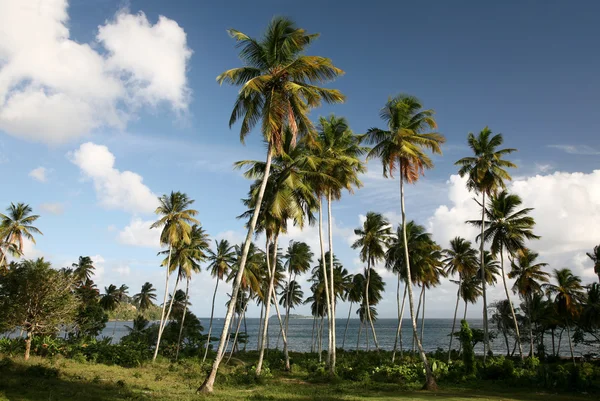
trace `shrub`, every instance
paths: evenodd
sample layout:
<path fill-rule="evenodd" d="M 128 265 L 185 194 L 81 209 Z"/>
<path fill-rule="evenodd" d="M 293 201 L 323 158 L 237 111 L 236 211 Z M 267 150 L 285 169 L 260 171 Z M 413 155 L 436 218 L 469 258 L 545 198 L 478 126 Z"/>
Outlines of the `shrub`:
<path fill-rule="evenodd" d="M 463 351 L 463 355 L 464 371 L 465 375 L 470 376 L 475 375 L 476 373 L 475 355 L 473 347 L 473 334 L 466 320 L 461 320 L 461 329 L 459 335 Z"/>

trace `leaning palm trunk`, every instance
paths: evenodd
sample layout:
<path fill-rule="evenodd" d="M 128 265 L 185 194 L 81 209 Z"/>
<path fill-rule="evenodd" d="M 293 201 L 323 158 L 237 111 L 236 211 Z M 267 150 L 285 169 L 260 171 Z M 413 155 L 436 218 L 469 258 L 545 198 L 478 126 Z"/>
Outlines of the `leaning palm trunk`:
<path fill-rule="evenodd" d="M 237 300 L 237 296 L 240 289 L 241 283 L 252 238 L 256 225 L 270 171 L 272 158 L 272 144 L 269 142 L 265 167 L 264 174 L 257 198 L 257 200 L 251 221 L 249 225 L 240 262 L 240 265 L 233 282 L 231 299 L 228 308 L 224 323 L 224 325 L 216 355 L 217 355 L 214 361 L 210 372 L 198 390 L 202 392 L 212 393 L 215 379 L 222 358 L 221 355 L 226 345 L 227 334 L 235 308 L 235 304 Z"/>
<path fill-rule="evenodd" d="M 172 246 L 173 245 L 169 244 L 169 252 L 167 265 L 166 270 L 166 277 L 165 286 L 164 297 L 161 315 L 161 319 L 159 323 L 158 337 L 152 361 L 153 362 L 156 360 L 158 353 L 160 341 L 162 334 L 162 330 L 161 330 L 165 316 L 167 300 L 168 292 L 168 288 L 170 273 L 170 263 L 172 252 Z"/>
<path fill-rule="evenodd" d="M 419 300 L 416 312 L 417 328 L 418 326 L 418 324 L 419 316 L 421 312 L 421 302 L 422 304 L 424 285 L 421 289 L 421 291 L 419 294 Z M 413 337 L 412 348 L 412 352 L 415 353 L 416 351 L 416 341 L 415 337 Z"/>
<path fill-rule="evenodd" d="M 311 353 L 314 353 L 315 351 L 315 331 L 317 319 L 317 314 L 313 315 L 313 323 L 311 339 Z M 317 311 L 318 309 L 318 303 L 317 305 Z"/>
<path fill-rule="evenodd" d="M 481 223 L 480 246 L 480 271 L 482 286 L 483 310 L 483 322 L 484 336 L 483 347 L 484 349 L 483 362 L 485 366 L 487 356 L 489 349 L 488 317 L 487 305 L 486 284 L 486 275 L 484 257 L 484 248 L 485 210 L 485 199 L 486 195 L 485 190 L 482 194 L 482 205 Z"/>
<path fill-rule="evenodd" d="M 345 328 L 343 340 L 342 347 L 344 350 L 347 333 L 349 326 L 350 319 L 353 303 L 352 301 L 350 304 L 347 321 Z"/>
<path fill-rule="evenodd" d="M 241 314 L 238 314 L 238 320 L 235 334 L 232 346 L 230 353 L 226 362 L 226 364 L 228 364 L 236 348 L 239 333 L 242 321 L 242 316 L 244 316 L 246 311 L 247 305 L 247 304 L 249 300 L 244 303 Z"/>
<path fill-rule="evenodd" d="M 162 336 L 163 333 L 168 321 L 169 321 L 170 316 L 174 302 L 175 298 L 175 294 L 177 290 L 180 279 L 179 273 L 176 279 L 175 284 L 173 291 L 173 295 L 169 304 L 169 307 L 165 316 L 165 319 L 161 328 L 160 335 Z"/>
<path fill-rule="evenodd" d="M 257 346 L 256 350 L 258 351 L 259 350 L 261 346 L 261 342 L 262 338 L 261 338 L 260 334 L 262 331 L 262 326 L 264 310 L 264 299 L 263 302 L 261 305 L 260 312 L 259 325 L 257 333 Z"/>
<path fill-rule="evenodd" d="M 367 317 L 373 336 L 373 340 L 377 351 L 379 351 L 379 347 L 373 322 L 370 309 L 369 294 L 370 277 L 371 263 L 371 259 L 369 256 L 367 264 L 367 279 L 365 289 L 366 309 Z M 367 347 L 368 345 L 368 340 L 367 341 Z M 368 334 L 367 337 L 368 338 Z"/>
<path fill-rule="evenodd" d="M 451 361 L 451 355 L 452 345 L 455 327 L 457 314 L 459 305 L 460 297 L 460 293 L 462 282 L 462 277 L 460 273 L 459 274 L 459 279 L 456 304 L 454 313 L 453 324 L 450 336 L 449 346 L 448 353 L 448 365 Z M 466 314 L 466 304 L 465 306 L 465 316 Z"/>
<path fill-rule="evenodd" d="M 523 360 L 523 354 L 520 333 L 516 316 L 511 299 L 510 298 L 505 276 L 503 250 L 501 246 L 500 250 L 501 268 L 504 289 L 510 309 L 516 335 L 516 341 L 518 345 L 519 353 L 521 360 Z"/>
<path fill-rule="evenodd" d="M 318 346 L 319 362 L 323 361 L 322 360 L 323 337 L 323 336 L 324 316 L 321 316 L 319 329 L 318 338 Z"/>
<path fill-rule="evenodd" d="M 430 366 L 421 343 L 417 336 L 417 332 L 416 317 L 414 312 L 413 293 L 412 287 L 410 284 L 412 281 L 411 276 L 406 227 L 405 204 L 404 200 L 403 171 L 402 162 L 400 159 L 400 187 L 401 203 L 402 225 L 403 236 L 406 267 L 406 274 L 408 286 L 409 309 L 411 316 L 411 321 L 413 329 L 413 335 L 416 340 L 419 352 L 419 354 L 424 366 L 426 375 L 426 382 L 423 389 L 431 390 L 435 390 L 437 386 Z"/>
<path fill-rule="evenodd" d="M 402 324 L 404 311 L 405 307 L 405 303 L 407 292 L 407 288 L 408 284 L 405 284 L 404 295 L 403 295 L 401 307 L 399 301 L 399 291 L 397 294 L 398 299 L 397 299 L 399 307 L 398 316 L 398 324 L 395 339 L 394 347 L 392 355 L 392 363 L 394 363 L 397 349 L 398 341 L 400 345 L 400 357 L 403 358 L 403 354 L 402 329 Z M 398 286 L 400 283 L 400 275 L 398 278 Z"/>
<path fill-rule="evenodd" d="M 360 341 L 361 332 L 362 330 L 363 322 L 361 321 L 359 321 L 359 328 L 357 336 L 357 340 L 356 351 L 360 350 L 359 349 Z"/>
<path fill-rule="evenodd" d="M 280 333 L 282 338 L 283 344 L 283 349 L 285 361 L 285 370 L 289 372 L 291 368 L 290 366 L 290 362 L 288 350 L 288 344 L 286 331 L 284 327 L 283 319 L 281 317 L 279 309 L 275 291 L 273 294 L 273 300 L 275 307 L 278 320 L 280 327 Z"/>
<path fill-rule="evenodd" d="M 336 357 L 336 328 L 335 324 L 336 302 L 336 298 L 334 284 L 333 246 L 332 233 L 333 227 L 331 205 L 331 191 L 328 191 L 327 199 L 328 207 L 328 234 L 329 246 L 330 280 L 331 314 L 330 318 L 331 344 L 329 349 L 330 357 L 330 373 L 335 375 Z"/>
<path fill-rule="evenodd" d="M 273 270 L 272 272 L 269 251 L 270 240 L 267 238 L 266 247 L 266 260 L 269 282 L 265 304 L 265 314 L 263 322 L 262 333 L 260 334 L 262 338 L 258 361 L 256 367 L 255 373 L 258 378 L 262 371 L 265 349 L 265 344 L 267 344 L 268 338 L 268 331 L 269 315 L 272 298 L 272 292 L 273 294 L 276 266 L 276 261 L 273 261 Z M 277 250 L 277 234 L 275 237 L 274 243 L 275 253 Z"/>
<path fill-rule="evenodd" d="M 425 305 L 426 297 L 426 289 L 424 285 L 423 292 L 423 297 L 422 302 L 423 306 L 422 310 L 421 327 L 420 340 L 422 344 L 423 342 L 424 331 L 425 315 L 425 311 L 426 303 Z"/>
<path fill-rule="evenodd" d="M 181 323 L 180 328 L 177 345 L 175 359 L 177 362 L 180 349 L 181 342 L 184 324 L 185 319 L 187 311 L 188 304 L 187 300 L 188 300 L 189 285 L 190 281 L 189 276 L 186 280 L 186 288 L 185 299 L 186 301 L 184 307 L 182 319 Z"/>
<path fill-rule="evenodd" d="M 321 252 L 321 257 L 323 273 L 325 291 L 326 299 L 326 304 L 328 320 L 328 349 L 331 350 L 332 341 L 331 332 L 331 308 L 332 308 L 330 295 L 329 292 L 329 283 L 326 265 L 325 254 L 325 250 L 323 236 L 322 206 L 322 201 L 320 196 L 319 199 L 319 236 Z M 327 358 L 328 366 L 331 362 L 331 352 L 328 352 Z M 321 340 L 322 343 L 322 337 Z"/>
<path fill-rule="evenodd" d="M 213 324 L 214 310 L 215 301 L 219 283 L 220 279 L 219 275 L 217 273 L 217 278 L 212 300 L 211 314 L 208 333 L 207 337 L 205 350 L 204 355 L 202 360 L 202 364 L 205 362 L 210 344 L 211 342 L 211 336 Z"/>
<path fill-rule="evenodd" d="M 570 328 L 570 324 L 566 324 L 568 325 L 566 327 L 568 336 L 570 351 L 571 358 L 574 366 L 575 364 L 576 366 L 576 362 L 574 357 L 574 353 L 571 336 Z"/>

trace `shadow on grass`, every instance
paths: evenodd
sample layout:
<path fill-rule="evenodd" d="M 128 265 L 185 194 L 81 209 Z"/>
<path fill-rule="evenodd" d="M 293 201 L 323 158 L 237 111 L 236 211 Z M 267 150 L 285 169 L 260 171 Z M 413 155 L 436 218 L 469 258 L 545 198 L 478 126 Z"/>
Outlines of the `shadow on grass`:
<path fill-rule="evenodd" d="M 138 399 L 144 398 L 135 397 L 123 382 L 86 381 L 74 376 L 63 374 L 60 369 L 43 364 L 29 365 L 5 359 L 0 362 L 0 400 L 5 398 L 11 401 L 65 400 L 114 401 Z"/>

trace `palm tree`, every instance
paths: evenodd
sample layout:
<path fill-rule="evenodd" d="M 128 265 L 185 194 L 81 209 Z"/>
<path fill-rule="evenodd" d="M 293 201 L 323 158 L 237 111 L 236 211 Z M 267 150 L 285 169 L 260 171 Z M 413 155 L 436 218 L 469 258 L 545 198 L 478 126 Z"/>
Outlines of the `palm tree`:
<path fill-rule="evenodd" d="M 364 304 L 371 305 L 369 298 L 369 292 L 371 268 L 378 262 L 385 259 L 385 252 L 391 237 L 391 227 L 389 221 L 380 214 L 373 212 L 368 212 L 362 227 L 355 229 L 353 233 L 359 237 L 352 245 L 352 249 L 356 249 L 360 248 L 360 260 L 367 263 Z M 367 321 L 370 325 L 376 350 L 380 350 L 373 322 L 370 316 L 370 308 L 364 308 L 367 315 Z"/>
<path fill-rule="evenodd" d="M 331 258 L 334 254 L 333 247 L 333 219 L 331 206 L 332 200 L 340 200 L 343 188 L 353 193 L 353 187 L 360 188 L 362 184 L 357 175 L 366 171 L 365 165 L 360 157 L 366 152 L 366 148 L 360 146 L 360 138 L 351 131 L 345 118 L 332 115 L 329 118 L 319 118 L 317 145 L 315 149 L 319 161 L 318 168 L 329 178 L 329 182 L 318 182 L 315 188 L 321 205 L 321 194 L 324 194 L 327 200 L 328 218 L 328 251 Z M 331 374 L 335 374 L 336 356 L 336 338 L 334 298 L 333 282 L 334 266 L 333 260 L 329 260 L 330 269 L 328 278 L 330 302 L 329 330 L 331 334 L 329 351 L 328 355 L 330 359 L 329 368 Z"/>
<path fill-rule="evenodd" d="M 486 126 L 476 137 L 473 133 L 469 133 L 467 141 L 475 156 L 460 159 L 454 164 L 460 166 L 459 173 L 461 177 L 468 176 L 467 187 L 483 197 L 480 205 L 482 209 L 481 215 L 480 266 L 480 273 L 484 275 L 484 251 L 485 211 L 486 197 L 496 193 L 499 188 L 505 188 L 505 181 L 511 180 L 511 175 L 504 169 L 516 167 L 513 163 L 503 159 L 504 156 L 517 150 L 512 148 L 498 149 L 503 143 L 502 134 L 492 135 L 492 131 Z M 485 363 L 489 347 L 488 321 L 487 312 L 486 281 L 482 276 L 484 343 L 484 363 Z"/>
<path fill-rule="evenodd" d="M 235 247 L 231 245 L 227 240 L 224 239 L 219 241 L 215 240 L 215 251 L 208 249 L 208 259 L 210 263 L 207 267 L 212 277 L 216 277 L 216 282 L 212 300 L 211 314 L 205 350 L 202 362 L 203 364 L 206 359 L 211 340 L 210 340 L 212 332 L 215 301 L 217 292 L 220 281 L 229 274 L 229 272 L 236 259 L 235 251 Z"/>
<path fill-rule="evenodd" d="M 581 282 L 581 278 L 573 274 L 570 269 L 565 268 L 560 270 L 554 269 L 553 276 L 556 284 L 544 284 L 548 296 L 554 297 L 554 303 L 556 306 L 558 314 L 566 327 L 569 340 L 570 351 L 573 362 L 575 365 L 570 327 L 574 320 L 580 313 L 581 309 L 581 305 L 585 300 L 585 296 Z"/>
<path fill-rule="evenodd" d="M 4 266 L 6 259 L 6 254 L 9 253 L 19 256 L 23 255 L 23 245 L 24 239 L 29 239 L 34 245 L 36 242 L 33 234 L 43 235 L 39 229 L 32 225 L 39 217 L 39 215 L 32 215 L 32 208 L 28 205 L 23 203 L 11 204 L 7 209 L 7 215 L 0 213 L 0 267 Z"/>
<path fill-rule="evenodd" d="M 596 245 L 598 246 L 595 246 L 593 252 L 591 253 L 586 253 L 589 258 L 594 262 L 594 270 L 600 281 L 600 245 Z"/>
<path fill-rule="evenodd" d="M 491 251 L 493 255 L 500 256 L 500 265 L 502 274 L 503 284 L 509 307 L 510 307 L 520 356 L 523 360 L 523 355 L 519 329 L 517 320 L 509 294 L 504 267 L 504 251 L 508 252 L 510 259 L 519 251 L 525 247 L 525 240 L 537 239 L 541 238 L 534 234 L 532 229 L 535 224 L 535 220 L 527 214 L 534 209 L 528 208 L 516 210 L 522 203 L 521 199 L 518 195 L 510 194 L 505 190 L 501 192 L 490 196 L 488 207 L 485 210 L 485 216 L 486 220 L 482 221 L 476 220 L 468 222 L 478 227 L 484 225 L 486 228 L 483 235 L 483 242 L 487 242 L 491 243 Z"/>
<path fill-rule="evenodd" d="M 133 299 L 135 303 L 139 309 L 142 313 L 149 309 L 153 305 L 156 300 L 156 293 L 155 295 L 156 290 L 150 282 L 146 282 L 141 288 L 140 292 L 134 295 Z"/>
<path fill-rule="evenodd" d="M 302 302 L 303 294 L 296 280 L 297 276 L 300 274 L 306 273 L 310 268 L 314 255 L 309 245 L 303 242 L 294 241 L 290 241 L 286 254 L 284 256 L 288 279 L 287 287 L 284 292 L 286 297 L 285 302 L 281 304 L 286 308 L 285 330 L 288 334 L 290 309 Z M 293 299 L 289 298 L 291 296 L 297 296 Z"/>
<path fill-rule="evenodd" d="M 334 66 L 328 58 L 313 56 L 308 56 L 303 53 L 310 43 L 317 38 L 318 34 L 309 34 L 304 30 L 296 27 L 293 21 L 278 16 L 271 21 L 263 38 L 258 41 L 239 31 L 232 29 L 228 31 L 241 48 L 240 56 L 245 66 L 228 70 L 216 78 L 219 83 L 228 83 L 242 87 L 240 91 L 229 121 L 230 126 L 241 119 L 240 139 L 243 141 L 260 120 L 263 138 L 267 143 L 267 155 L 264 174 L 257 198 L 252 218 L 249 223 L 238 275 L 233 283 L 232 294 L 233 302 L 229 305 L 215 361 L 209 374 L 198 390 L 204 392 L 211 393 L 218 368 L 221 360 L 219 356 L 224 348 L 228 329 L 232 317 L 249 248 L 259 214 L 270 170 L 272 155 L 281 151 L 284 126 L 289 126 L 294 137 L 310 133 L 314 129 L 307 115 L 310 109 L 317 107 L 324 101 L 328 103 L 342 103 L 345 97 L 338 91 L 313 85 L 333 80 L 344 72 Z"/>
<path fill-rule="evenodd" d="M 160 237 L 160 241 L 162 245 L 168 246 L 168 256 L 165 263 L 162 264 L 166 266 L 166 276 L 164 297 L 156 345 L 153 357 L 153 362 L 155 361 L 158 354 L 159 347 L 166 320 L 165 316 L 167 300 L 169 279 L 170 275 L 176 268 L 171 262 L 173 248 L 177 246 L 181 243 L 186 244 L 190 244 L 190 236 L 192 231 L 191 224 L 199 224 L 199 221 L 194 218 L 198 213 L 196 210 L 188 208 L 195 202 L 185 194 L 180 192 L 171 192 L 170 195 L 163 195 L 158 198 L 159 205 L 154 212 L 162 217 L 151 225 L 150 229 L 162 227 Z M 177 281 L 173 291 L 175 292 L 177 288 Z"/>
<path fill-rule="evenodd" d="M 78 262 L 72 264 L 73 272 L 75 276 L 77 283 L 83 285 L 86 281 L 90 280 L 95 270 L 92 259 L 87 256 L 80 256 Z"/>
<path fill-rule="evenodd" d="M 498 332 L 502 334 L 505 340 L 505 344 L 507 349 L 507 357 L 510 356 L 510 352 L 509 335 L 511 328 L 514 329 L 514 326 L 512 326 L 512 309 L 509 304 L 509 300 L 500 300 L 495 302 L 490 305 L 490 309 L 492 310 L 492 315 L 490 321 L 496 325 Z"/>
<path fill-rule="evenodd" d="M 446 257 L 443 261 L 448 275 L 458 275 L 458 284 L 457 297 L 452 328 L 450 336 L 448 356 L 448 364 L 451 359 L 452 341 L 454 334 L 455 326 L 459 303 L 461 296 L 463 277 L 472 277 L 475 273 L 477 269 L 477 251 L 472 246 L 471 242 L 460 237 L 456 237 L 450 241 L 450 248 L 445 250 Z"/>
<path fill-rule="evenodd" d="M 207 258 L 206 252 L 209 248 L 209 242 L 208 235 L 201 226 L 194 224 L 191 228 L 189 239 L 189 243 L 181 242 L 175 247 L 172 253 L 170 262 L 173 264 L 173 268 L 178 268 L 178 274 L 175 286 L 177 288 L 178 281 L 184 277 L 186 280 L 185 299 L 188 299 L 190 279 L 193 273 L 201 273 L 200 263 L 204 262 Z M 178 345 L 177 346 L 175 359 L 177 361 L 185 319 L 187 312 L 187 303 L 184 307 L 181 320 Z M 169 315 L 173 306 L 172 301 L 165 318 L 165 322 L 169 319 Z M 164 263 L 169 263 L 166 259 Z"/>
<path fill-rule="evenodd" d="M 119 288 L 112 284 L 110 284 L 109 287 L 105 287 L 105 293 L 100 299 L 99 303 L 102 308 L 107 311 L 114 311 L 121 302 L 121 293 Z M 115 317 L 115 322 L 112 334 L 114 338 L 117 323 L 117 319 Z"/>
<path fill-rule="evenodd" d="M 412 281 L 410 277 L 410 262 L 406 234 L 406 222 L 404 199 L 404 183 L 415 183 L 425 170 L 433 167 L 433 163 L 430 157 L 425 153 L 424 149 L 428 149 L 433 153 L 441 154 L 441 144 L 445 142 L 445 138 L 437 132 L 423 132 L 437 128 L 433 109 L 422 110 L 422 104 L 417 98 L 409 95 L 402 94 L 389 100 L 381 111 L 380 116 L 387 125 L 386 129 L 372 128 L 364 135 L 364 140 L 374 146 L 367 156 L 367 160 L 375 157 L 381 159 L 384 177 L 392 176 L 397 167 L 399 171 L 401 209 L 402 215 L 403 238 L 405 243 L 405 259 L 408 282 Z M 426 372 L 426 389 L 433 389 L 437 387 L 422 345 L 417 341 L 420 356 L 423 361 Z M 416 321 L 414 316 L 413 293 L 412 286 L 407 286 L 409 297 L 409 306 L 413 326 L 414 336 L 417 337 Z"/>
<path fill-rule="evenodd" d="M 542 283 L 547 283 L 549 274 L 542 270 L 548 263 L 534 263 L 539 254 L 524 248 L 517 252 L 511 264 L 511 271 L 508 275 L 508 277 L 515 280 L 512 290 L 522 298 L 526 306 L 528 320 L 530 341 L 530 356 L 533 356 L 534 351 L 533 336 L 533 320 L 531 315 L 533 298 L 535 294 L 540 294 L 542 291 Z"/>
<path fill-rule="evenodd" d="M 350 318 L 353 306 L 354 303 L 361 304 L 363 299 L 364 291 L 364 276 L 361 274 L 356 274 L 352 276 L 346 289 L 346 298 L 350 303 L 347 321 L 345 329 L 344 334 L 342 345 L 343 350 L 345 346 L 346 337 L 349 326 Z"/>
<path fill-rule="evenodd" d="M 480 296 L 482 296 L 482 289 L 480 275 L 475 273 L 474 275 L 463 277 L 460 287 L 460 296 L 464 303 L 464 311 L 463 320 L 466 320 L 467 311 L 468 303 L 475 304 Z"/>

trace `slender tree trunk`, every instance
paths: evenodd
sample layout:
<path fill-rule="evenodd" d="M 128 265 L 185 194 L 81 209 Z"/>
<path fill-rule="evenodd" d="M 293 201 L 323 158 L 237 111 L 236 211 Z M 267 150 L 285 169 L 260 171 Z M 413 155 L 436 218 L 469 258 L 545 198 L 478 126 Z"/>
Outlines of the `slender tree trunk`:
<path fill-rule="evenodd" d="M 359 350 L 360 338 L 361 333 L 363 324 L 363 322 L 359 320 L 359 328 L 357 338 L 357 342 L 356 351 L 358 351 Z"/>
<path fill-rule="evenodd" d="M 555 343 L 555 329 L 553 328 L 552 327 L 551 332 L 552 348 L 552 352 L 554 356 L 556 356 Z"/>
<path fill-rule="evenodd" d="M 400 186 L 402 225 L 406 267 L 406 274 L 408 286 L 408 290 L 409 308 L 411 316 L 411 321 L 413 329 L 413 335 L 416 339 L 420 357 L 424 366 L 426 374 L 426 382 L 423 389 L 430 390 L 434 390 L 438 388 L 432 371 L 421 343 L 417 337 L 417 328 L 414 310 L 413 295 L 412 285 L 409 285 L 412 281 L 408 248 L 408 243 L 406 229 L 406 221 L 404 195 L 403 176 L 403 169 L 402 162 L 400 159 L 400 172 L 399 176 Z"/>
<path fill-rule="evenodd" d="M 372 332 L 374 344 L 377 351 L 379 351 L 379 347 L 375 330 L 370 310 L 369 291 L 371 271 L 371 259 L 369 255 L 367 262 L 367 279 L 365 289 L 366 308 L 367 318 Z"/>
<path fill-rule="evenodd" d="M 222 357 L 220 357 L 224 348 L 228 330 L 235 309 L 235 305 L 240 287 L 252 238 L 256 225 L 270 171 L 272 158 L 272 144 L 269 142 L 264 174 L 257 198 L 257 200 L 251 221 L 249 225 L 240 262 L 240 265 L 235 277 L 232 287 L 232 294 L 230 304 L 228 308 L 224 323 L 224 327 L 221 336 L 217 352 L 217 356 L 214 361 L 210 372 L 202 384 L 197 391 L 207 393 L 212 393 L 215 379 Z"/>
<path fill-rule="evenodd" d="M 290 303 L 290 288 L 292 280 L 291 277 L 292 276 L 291 267 L 288 271 L 288 285 L 286 294 L 285 317 L 285 326 L 286 336 L 289 332 L 288 330 L 289 328 L 289 316 L 291 308 Z"/>
<path fill-rule="evenodd" d="M 248 300 L 244 303 L 241 314 L 242 315 L 241 317 L 239 313 L 238 315 L 238 320 L 234 338 L 232 346 L 230 353 L 226 362 L 226 365 L 230 360 L 236 348 L 236 346 L 241 325 L 242 320 L 242 316 L 244 316 L 246 311 L 247 305 L 249 301 L 249 297 Z"/>
<path fill-rule="evenodd" d="M 394 347 L 392 355 L 392 363 L 394 363 L 397 349 L 398 340 L 400 345 L 400 358 L 403 359 L 403 345 L 402 328 L 403 316 L 405 307 L 405 303 L 407 292 L 407 288 L 408 284 L 405 283 L 404 293 L 401 306 L 399 310 L 398 319 L 398 323 L 395 340 Z M 398 285 L 400 282 L 400 276 L 398 276 Z"/>
<path fill-rule="evenodd" d="M 467 321 L 466 320 L 467 316 L 467 311 L 468 305 L 467 301 L 463 302 L 465 303 L 464 313 L 463 320 Z"/>
<path fill-rule="evenodd" d="M 322 360 L 323 339 L 323 336 L 324 316 L 321 316 L 318 339 L 318 346 L 319 362 L 323 361 Z"/>
<path fill-rule="evenodd" d="M 248 343 L 248 334 L 246 317 L 245 310 L 243 316 L 244 332 L 246 336 L 246 340 L 244 343 L 243 353 L 244 352 L 246 352 L 246 348 Z"/>
<path fill-rule="evenodd" d="M 349 323 L 352 309 L 353 303 L 351 301 L 348 313 L 347 323 L 346 324 L 344 334 L 342 346 L 342 350 L 343 348 L 344 350 L 347 333 L 349 327 Z"/>
<path fill-rule="evenodd" d="M 422 312 L 421 327 L 420 340 L 423 345 L 424 328 L 425 318 L 426 296 L 426 288 L 427 287 L 423 286 L 423 301 L 422 299 L 423 305 Z"/>
<path fill-rule="evenodd" d="M 285 363 L 285 370 L 290 371 L 291 369 L 289 356 L 288 347 L 287 330 L 285 330 L 283 320 L 280 315 L 279 308 L 277 301 L 276 295 L 277 294 L 273 293 L 273 299 L 280 327 L 280 331 L 283 342 L 283 348 Z M 275 269 L 272 273 L 275 274 Z"/>
<path fill-rule="evenodd" d="M 209 347 L 210 347 L 212 330 L 213 325 L 214 309 L 216 296 L 220 279 L 220 278 L 217 274 L 217 279 L 212 299 L 212 303 L 210 320 L 208 333 L 205 350 L 202 361 L 203 365 L 206 359 Z"/>
<path fill-rule="evenodd" d="M 467 301 L 464 301 L 465 306 L 464 311 L 464 313 L 463 320 L 467 321 L 466 320 L 467 310 L 468 305 Z M 462 344 L 459 340 L 459 355 L 461 355 L 462 348 Z"/>
<path fill-rule="evenodd" d="M 336 298 L 334 281 L 333 244 L 333 220 L 331 206 L 331 191 L 329 190 L 327 195 L 328 217 L 328 237 L 329 247 L 330 279 L 331 315 L 330 321 L 331 321 L 330 327 L 331 333 L 331 345 L 328 351 L 330 355 L 330 364 L 329 368 L 330 374 L 335 375 L 336 369 L 336 322 L 335 318 L 336 314 Z"/>
<path fill-rule="evenodd" d="M 259 327 L 257 333 L 257 347 L 256 349 L 258 352 L 261 347 L 261 344 L 262 338 L 260 334 L 262 331 L 263 314 L 264 310 L 264 301 L 263 299 L 263 303 L 261 306 L 259 322 Z"/>
<path fill-rule="evenodd" d="M 559 332 L 559 336 L 557 350 L 556 356 L 560 356 L 560 352 L 562 340 L 562 336 L 564 331 L 564 328 L 561 328 L 561 331 Z"/>
<path fill-rule="evenodd" d="M 485 190 L 482 194 L 482 207 L 481 222 L 480 245 L 480 259 L 482 288 L 483 306 L 483 311 L 484 349 L 483 362 L 485 366 L 488 351 L 489 349 L 488 317 L 487 305 L 486 284 L 486 275 L 484 257 L 484 248 L 485 240 L 484 242 L 485 219 L 485 201 L 486 195 Z"/>
<path fill-rule="evenodd" d="M 233 314 L 235 315 L 232 318 L 232 322 L 233 324 L 228 328 L 228 332 L 226 338 L 225 346 L 222 351 L 220 355 L 219 355 L 221 359 L 223 358 L 227 351 L 228 347 L 230 343 L 231 335 L 233 328 L 234 326 L 235 328 L 237 314 Z"/>
<path fill-rule="evenodd" d="M 24 360 L 28 360 L 30 356 L 31 344 L 32 342 L 33 332 L 28 330 L 27 332 L 27 336 L 25 342 L 25 349 Z"/>
<path fill-rule="evenodd" d="M 311 338 L 311 353 L 314 353 L 315 351 L 315 332 L 317 317 L 317 315 L 313 315 L 313 324 Z M 317 308 L 318 310 L 318 305 Z"/>
<path fill-rule="evenodd" d="M 571 359 L 572 359 L 573 365 L 576 365 L 576 360 L 575 362 L 573 347 L 572 342 L 570 329 L 570 325 L 568 324 L 567 324 L 567 331 L 569 343 Z"/>
<path fill-rule="evenodd" d="M 452 345 L 455 328 L 457 314 L 459 305 L 460 297 L 460 293 L 462 281 L 462 278 L 459 272 L 459 284 L 457 292 L 457 297 L 455 309 L 454 313 L 452 331 L 451 329 L 450 337 L 448 355 L 448 365 L 451 361 L 451 355 Z"/>
<path fill-rule="evenodd" d="M 365 331 L 366 349 L 368 351 L 370 351 L 369 332 L 369 331 L 367 327 L 366 328 L 365 326 Z M 366 326 L 366 322 L 365 325 Z"/>
<path fill-rule="evenodd" d="M 181 340 L 183 331 L 184 323 L 187 311 L 188 305 L 188 296 L 190 279 L 187 276 L 186 283 L 186 289 L 185 298 L 186 302 L 185 302 L 183 314 L 179 333 L 177 346 L 176 351 L 176 355 L 175 359 L 177 362 L 180 349 Z"/>
<path fill-rule="evenodd" d="M 501 267 L 503 284 L 505 292 L 509 305 L 514 326 L 516 335 L 516 340 L 518 345 L 519 353 L 521 360 L 523 360 L 523 354 L 520 333 L 516 316 L 511 299 L 509 294 L 504 268 L 504 263 L 503 250 L 502 245 L 500 249 Z"/>
<path fill-rule="evenodd" d="M 529 356 L 532 357 L 534 356 L 534 344 L 533 329 L 533 325 L 531 315 L 531 304 L 530 300 L 527 300 L 528 308 L 528 315 L 527 313 L 528 319 L 529 328 L 530 342 L 530 352 Z"/>
<path fill-rule="evenodd" d="M 117 319 L 115 318 L 114 322 L 112 336 L 114 341 L 114 338 L 116 330 L 117 323 Z"/>
<path fill-rule="evenodd" d="M 419 295 L 419 299 L 416 314 L 417 328 L 419 327 L 418 324 L 419 316 L 421 312 L 421 302 L 422 304 L 424 286 L 422 286 Z M 413 337 L 412 348 L 412 352 L 415 353 L 416 351 L 416 339 L 417 338 Z"/>
<path fill-rule="evenodd" d="M 326 302 L 328 321 L 328 350 L 331 350 L 332 342 L 331 320 L 332 312 L 331 298 L 329 292 L 329 284 L 327 268 L 326 269 L 325 249 L 323 236 L 322 205 L 322 201 L 320 196 L 319 198 L 319 236 L 321 251 L 321 255 L 323 275 L 325 291 L 326 298 Z M 327 364 L 331 366 L 331 352 L 328 352 L 327 359 Z"/>
<path fill-rule="evenodd" d="M 157 340 L 152 361 L 153 362 L 156 360 L 158 353 L 160 341 L 162 334 L 162 327 L 165 316 L 167 300 L 168 292 L 168 288 L 170 273 L 170 263 L 172 252 L 172 247 L 169 243 L 169 249 L 168 262 L 166 268 L 166 277 L 165 286 L 164 297 L 161 315 L 161 319 L 159 323 L 159 327 Z"/>
<path fill-rule="evenodd" d="M 175 298 L 175 294 L 177 290 L 180 279 L 179 273 L 176 278 L 175 285 L 173 291 L 173 295 L 169 304 L 169 307 L 165 316 L 165 320 L 164 320 L 160 333 L 161 337 L 168 322 L 169 320 Z"/>
<path fill-rule="evenodd" d="M 510 346 L 507 334 L 505 330 L 502 331 L 505 340 L 505 344 L 507 349 L 507 355 L 505 356 L 509 357 L 510 355 Z"/>
<path fill-rule="evenodd" d="M 260 350 L 259 351 L 259 356 L 255 372 L 257 377 L 261 376 L 265 349 L 265 345 L 268 340 L 268 334 L 269 316 L 275 277 L 274 271 L 276 271 L 276 261 L 273 261 L 274 267 L 272 272 L 271 265 L 271 257 L 269 254 L 270 246 L 269 248 L 270 239 L 267 239 L 266 244 L 266 259 L 269 282 L 265 304 L 265 313 L 261 336 L 262 337 Z M 274 244 L 276 253 L 277 244 L 277 236 L 276 234 Z"/>

